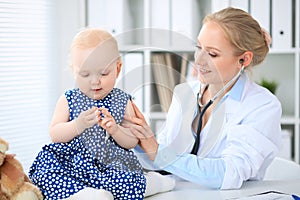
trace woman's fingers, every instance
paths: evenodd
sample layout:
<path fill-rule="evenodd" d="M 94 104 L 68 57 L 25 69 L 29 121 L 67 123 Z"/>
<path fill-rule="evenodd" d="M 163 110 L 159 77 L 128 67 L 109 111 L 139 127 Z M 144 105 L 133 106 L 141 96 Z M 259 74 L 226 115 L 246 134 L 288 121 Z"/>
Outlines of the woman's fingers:
<path fill-rule="evenodd" d="M 136 104 L 132 102 L 132 105 L 135 113 L 137 117 L 138 118 L 144 121 L 145 121 L 145 119 L 143 115 L 136 105 L 134 105 Z"/>
<path fill-rule="evenodd" d="M 125 129 L 126 128 L 130 129 L 131 133 L 135 135 L 138 139 L 145 138 L 144 134 L 143 133 L 142 127 L 138 125 L 132 124 L 124 124 L 122 125 Z"/>
<path fill-rule="evenodd" d="M 150 137 L 154 134 L 150 134 L 152 133 L 151 129 L 146 128 L 149 126 L 146 126 L 146 127 L 134 124 L 125 124 L 121 126 L 124 126 L 122 127 L 129 128 L 132 133 L 138 138 L 141 139 L 145 139 Z"/>
<path fill-rule="evenodd" d="M 139 126 L 144 126 L 146 123 L 144 120 L 134 117 L 126 115 L 125 114 L 124 119 L 134 124 L 141 125 Z"/>
<path fill-rule="evenodd" d="M 144 135 L 137 130 L 135 129 L 130 129 L 132 134 L 137 138 L 140 140 L 143 139 L 147 138 L 144 136 L 146 135 Z"/>
<path fill-rule="evenodd" d="M 147 126 L 147 123 L 143 115 L 136 105 L 132 102 L 133 109 L 135 113 L 136 117 L 131 116 L 127 115 L 124 116 L 124 119 L 131 123 L 136 124 L 142 126 Z"/>

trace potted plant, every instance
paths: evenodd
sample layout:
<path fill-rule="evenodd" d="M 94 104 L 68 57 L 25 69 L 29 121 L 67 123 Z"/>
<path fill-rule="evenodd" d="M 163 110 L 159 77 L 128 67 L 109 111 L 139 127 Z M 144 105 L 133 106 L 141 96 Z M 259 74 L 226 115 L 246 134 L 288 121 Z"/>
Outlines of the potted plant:
<path fill-rule="evenodd" d="M 275 94 L 276 91 L 278 86 L 278 82 L 274 80 L 267 80 L 266 78 L 262 78 L 262 79 L 259 84 L 264 87 L 268 89 L 271 93 Z"/>

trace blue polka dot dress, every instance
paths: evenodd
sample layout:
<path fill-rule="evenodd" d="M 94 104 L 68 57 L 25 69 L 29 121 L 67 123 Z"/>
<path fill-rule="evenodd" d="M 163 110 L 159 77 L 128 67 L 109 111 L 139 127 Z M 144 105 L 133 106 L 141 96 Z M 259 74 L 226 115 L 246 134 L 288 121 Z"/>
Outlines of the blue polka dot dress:
<path fill-rule="evenodd" d="M 91 187 L 100 189 L 104 189 L 111 192 L 116 200 L 135 199 L 143 199 L 146 186 L 146 180 L 142 171 L 142 167 L 133 151 L 122 148 L 110 137 L 106 139 L 106 131 L 98 125 L 95 125 L 87 129 L 80 135 L 67 143 L 52 143 L 43 147 L 33 163 L 29 171 L 29 176 L 33 183 L 40 188 L 45 198 L 50 200 L 59 199 L 64 199 L 86 187 Z M 102 100 L 95 100 L 90 98 L 85 95 L 77 88 L 72 90 L 68 90 L 65 94 L 68 101 L 70 114 L 70 120 L 75 119 L 81 112 L 91 108 L 93 106 L 107 108 L 119 125 L 123 119 L 126 105 L 131 96 L 119 89 L 115 88 Z"/>

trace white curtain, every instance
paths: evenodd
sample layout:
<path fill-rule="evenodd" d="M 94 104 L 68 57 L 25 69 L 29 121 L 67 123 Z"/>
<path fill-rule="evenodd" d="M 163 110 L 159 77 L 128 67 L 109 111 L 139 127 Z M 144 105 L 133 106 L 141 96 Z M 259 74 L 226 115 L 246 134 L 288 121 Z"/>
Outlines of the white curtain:
<path fill-rule="evenodd" d="M 48 132 L 48 128 L 52 112 L 53 105 L 55 84 L 54 70 L 56 65 L 55 56 L 55 23 L 55 5 L 55 1 L 51 0 L 0 0 L 0 137 L 9 142 L 10 146 L 9 153 L 16 154 L 16 158 L 22 162 L 26 174 L 29 168 L 42 145 L 50 141 Z"/>

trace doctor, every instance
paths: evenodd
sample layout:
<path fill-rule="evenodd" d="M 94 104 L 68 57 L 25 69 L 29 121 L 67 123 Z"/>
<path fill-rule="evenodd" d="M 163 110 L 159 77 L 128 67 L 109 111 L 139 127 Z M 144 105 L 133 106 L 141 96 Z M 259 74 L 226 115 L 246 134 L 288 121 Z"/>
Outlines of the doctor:
<path fill-rule="evenodd" d="M 263 178 L 267 168 L 274 158 L 281 145 L 281 133 L 280 122 L 282 109 L 279 100 L 266 89 L 254 83 L 247 74 L 253 66 L 260 64 L 264 59 L 269 50 L 270 37 L 249 14 L 239 9 L 227 8 L 205 17 L 201 30 L 197 38 L 197 44 L 195 54 L 195 69 L 198 73 L 198 81 L 178 85 L 175 89 L 171 105 L 169 109 L 164 130 L 160 133 L 153 133 L 139 110 L 135 105 L 136 118 L 126 116 L 126 118 L 134 124 L 128 126 L 139 139 L 140 149 L 137 150 L 142 161 L 146 165 L 146 160 L 153 167 L 167 171 L 186 180 L 214 188 L 227 189 L 240 188 L 245 180 L 259 180 Z"/>

